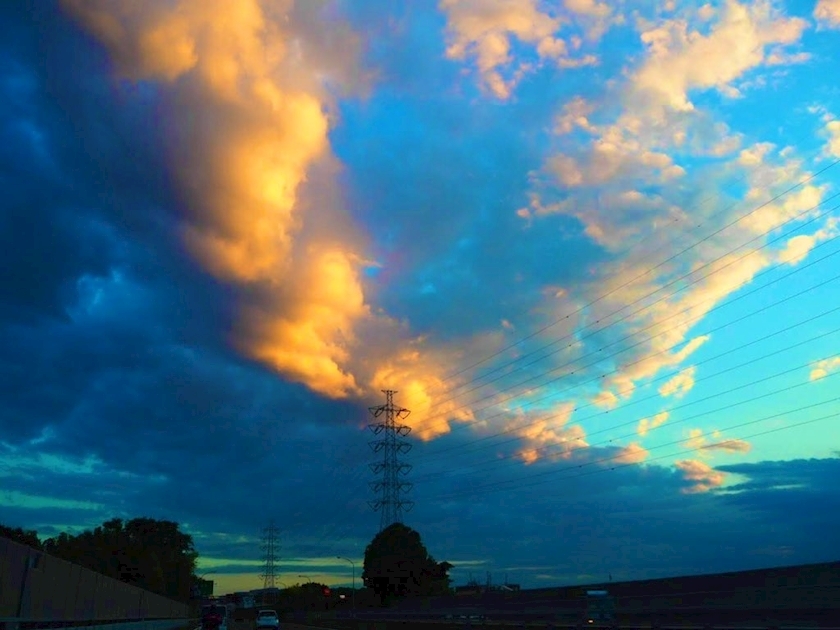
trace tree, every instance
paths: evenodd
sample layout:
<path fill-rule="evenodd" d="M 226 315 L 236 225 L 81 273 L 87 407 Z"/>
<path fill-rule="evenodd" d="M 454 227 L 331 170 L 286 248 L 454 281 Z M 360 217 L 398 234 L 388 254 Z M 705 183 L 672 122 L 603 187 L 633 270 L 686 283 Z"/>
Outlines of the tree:
<path fill-rule="evenodd" d="M 400 523 L 394 523 L 375 536 L 365 551 L 362 578 L 364 584 L 378 595 L 384 606 L 394 599 L 414 595 L 434 595 L 448 592 L 450 579 L 447 574 L 452 565 L 446 562 L 437 563 L 425 547 L 418 532 Z"/>
<path fill-rule="evenodd" d="M 48 553 L 111 577 L 168 597 L 185 601 L 189 600 L 198 556 L 194 548 L 191 536 L 179 531 L 177 523 L 147 518 L 136 518 L 124 523 L 121 519 L 112 519 L 90 531 L 85 531 L 75 536 L 64 533 L 45 541 L 44 548 Z"/>
<path fill-rule="evenodd" d="M 35 530 L 23 530 L 21 527 L 13 528 L 0 524 L 0 537 L 4 537 L 18 543 L 32 547 L 36 549 L 42 549 L 42 544 Z"/>

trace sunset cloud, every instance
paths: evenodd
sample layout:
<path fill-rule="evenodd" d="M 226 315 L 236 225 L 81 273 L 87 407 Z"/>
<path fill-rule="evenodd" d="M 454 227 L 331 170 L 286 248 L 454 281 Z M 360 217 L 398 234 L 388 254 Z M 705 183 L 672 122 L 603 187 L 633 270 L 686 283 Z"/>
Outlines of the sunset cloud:
<path fill-rule="evenodd" d="M 356 34 L 345 25 L 335 24 L 336 38 L 326 46 L 311 3 L 280 2 L 269 7 L 255 0 L 234 3 L 181 0 L 173 4 L 67 0 L 64 6 L 107 46 L 119 76 L 134 81 L 158 81 L 166 107 L 168 158 L 187 211 L 180 219 L 182 238 L 192 253 L 212 275 L 239 288 L 239 317 L 232 342 L 239 351 L 320 394 L 335 398 L 377 396 L 396 369 L 411 404 L 431 405 L 429 394 L 445 390 L 438 374 L 429 373 L 430 362 L 406 360 L 406 354 L 371 351 L 364 358 L 356 352 L 364 344 L 416 343 L 416 339 L 382 312 L 371 308 L 362 276 L 363 267 L 371 265 L 362 252 L 363 239 L 339 200 L 332 174 L 337 168 L 328 135 L 334 123 L 335 95 L 330 86 L 341 85 L 358 94 L 366 89 L 364 74 L 356 65 L 360 43 Z M 473 417 L 452 403 L 439 407 L 439 424 L 428 427 L 419 414 L 417 435 L 427 439 L 445 431 L 448 420 Z"/>
<path fill-rule="evenodd" d="M 649 457 L 649 451 L 637 443 L 633 442 L 622 448 L 614 458 L 614 461 L 624 464 L 638 464 L 643 462 Z"/>
<path fill-rule="evenodd" d="M 528 465 L 540 460 L 545 459 L 551 461 L 569 459 L 575 452 L 588 446 L 583 428 L 579 425 L 569 424 L 574 407 L 569 404 L 562 404 L 550 413 L 534 413 L 516 414 L 509 422 L 507 429 L 522 438 L 523 444 L 518 453 L 519 458 Z"/>
<path fill-rule="evenodd" d="M 833 371 L 840 366 L 840 356 L 821 360 L 814 363 L 808 379 L 814 381 L 822 379 L 829 375 Z"/>
<path fill-rule="evenodd" d="M 650 418 L 644 418 L 640 420 L 637 428 L 637 432 L 640 436 L 644 437 L 652 430 L 664 424 L 667 420 L 669 416 L 669 412 L 663 411 Z"/>
<path fill-rule="evenodd" d="M 693 366 L 686 368 L 670 379 L 659 388 L 659 392 L 661 396 L 666 397 L 674 396 L 678 398 L 682 397 L 692 389 L 694 385 L 694 376 L 697 369 Z"/>
<path fill-rule="evenodd" d="M 768 48 L 775 45 L 789 46 L 798 42 L 808 24 L 804 19 L 786 17 L 780 14 L 769 0 L 762 0 L 750 4 L 727 0 L 718 20 L 706 36 L 695 30 L 683 19 L 666 20 L 641 32 L 641 39 L 647 45 L 649 53 L 647 60 L 631 80 L 639 99 L 677 111 L 691 111 L 695 108 L 689 96 L 689 91 L 713 88 L 725 96 L 736 97 L 740 94 L 732 82 L 751 70 L 768 62 Z M 699 57 L 705 60 L 703 64 L 694 63 Z"/>
<path fill-rule="evenodd" d="M 840 0 L 818 0 L 814 12 L 814 16 L 821 24 L 830 28 L 836 28 L 840 27 Z"/>
<path fill-rule="evenodd" d="M 707 436 L 702 429 L 690 429 L 689 436 L 685 443 L 687 449 L 699 451 L 708 454 L 714 452 L 733 453 L 749 453 L 752 447 L 750 443 L 744 440 L 736 439 L 724 439 L 720 430 L 713 431 Z"/>
<path fill-rule="evenodd" d="M 447 17 L 448 46 L 445 53 L 448 58 L 459 61 L 474 58 L 483 87 L 500 99 L 507 99 L 524 75 L 534 70 L 531 63 L 517 60 L 512 48 L 513 39 L 533 47 L 539 58 L 569 68 L 595 64 L 597 60 L 593 55 L 573 55 L 567 40 L 557 34 L 568 18 L 552 14 L 540 8 L 538 0 L 440 0 L 439 6 Z M 609 12 L 605 5 L 587 0 L 569 0 L 566 4 L 573 12 L 603 20 Z"/>
<path fill-rule="evenodd" d="M 675 467 L 681 472 L 684 480 L 689 483 L 681 492 L 689 494 L 705 493 L 720 487 L 724 484 L 726 478 L 725 474 L 716 470 L 704 462 L 697 460 L 681 460 L 675 463 Z"/>

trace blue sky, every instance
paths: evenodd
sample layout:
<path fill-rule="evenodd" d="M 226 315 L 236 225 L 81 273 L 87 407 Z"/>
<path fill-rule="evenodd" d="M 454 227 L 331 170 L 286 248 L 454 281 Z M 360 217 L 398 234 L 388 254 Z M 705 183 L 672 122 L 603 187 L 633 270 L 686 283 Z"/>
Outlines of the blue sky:
<path fill-rule="evenodd" d="M 410 411 L 413 510 L 405 516 L 437 559 L 453 562 L 456 583 L 490 572 L 529 587 L 605 579 L 629 579 L 831 560 L 828 524 L 840 510 L 833 484 L 840 469 L 837 374 L 840 370 L 840 245 L 840 93 L 831 81 L 840 47 L 840 3 L 769 0 L 693 3 L 578 0 L 453 0 L 395 3 L 372 1 L 117 2 L 71 0 L 4 5 L 0 51 L 0 177 L 7 193 L 0 223 L 5 272 L 0 283 L 0 521 L 49 535 L 96 525 L 113 516 L 173 518 L 195 537 L 203 570 L 225 590 L 259 586 L 259 532 L 273 516 L 281 529 L 280 580 L 291 585 L 303 575 L 335 585 L 349 582 L 347 556 L 358 563 L 380 520 L 371 509 L 369 407 L 383 403 L 382 389 L 397 389 L 396 402 Z"/>

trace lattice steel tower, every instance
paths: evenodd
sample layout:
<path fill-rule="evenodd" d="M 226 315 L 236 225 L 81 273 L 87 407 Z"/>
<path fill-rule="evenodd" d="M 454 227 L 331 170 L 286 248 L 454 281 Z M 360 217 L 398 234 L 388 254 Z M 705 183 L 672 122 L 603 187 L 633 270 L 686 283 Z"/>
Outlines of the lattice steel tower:
<path fill-rule="evenodd" d="M 386 404 L 368 408 L 375 418 L 381 418 L 379 423 L 369 425 L 369 429 L 376 435 L 381 435 L 380 439 L 371 441 L 370 445 L 374 452 L 382 454 L 382 460 L 370 465 L 374 474 L 381 475 L 380 479 L 369 484 L 377 496 L 376 500 L 369 502 L 374 511 L 380 511 L 380 531 L 394 523 L 402 522 L 402 510 L 409 512 L 415 503 L 400 498 L 412 488 L 412 484 L 400 479 L 411 470 L 411 465 L 400 461 L 398 455 L 407 453 L 411 448 L 411 444 L 399 438 L 409 435 L 410 427 L 397 423 L 410 414 L 410 410 L 395 406 L 393 396 L 396 392 L 392 390 L 382 390 L 386 397 Z"/>
<path fill-rule="evenodd" d="M 271 520 L 268 527 L 263 529 L 263 539 L 261 548 L 264 553 L 264 561 L 263 570 L 260 576 L 263 580 L 263 588 L 275 588 L 277 553 L 279 550 L 277 531 L 274 520 Z"/>

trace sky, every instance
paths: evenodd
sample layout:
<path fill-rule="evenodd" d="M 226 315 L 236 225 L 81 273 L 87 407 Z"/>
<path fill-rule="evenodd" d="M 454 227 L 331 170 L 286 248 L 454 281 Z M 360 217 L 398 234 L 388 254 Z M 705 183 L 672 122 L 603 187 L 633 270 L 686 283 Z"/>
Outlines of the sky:
<path fill-rule="evenodd" d="M 0 6 L 0 252 L 0 522 L 48 536 L 91 528 L 112 517 L 174 519 L 196 540 L 201 572 L 223 592 L 261 587 L 262 532 L 274 518 L 279 532 L 277 583 L 350 584 L 380 523 L 375 501 L 370 407 L 382 406 L 390 389 L 411 430 L 404 522 L 418 531 L 433 557 L 451 562 L 454 582 L 507 580 L 527 588 L 671 576 L 838 560 L 840 360 L 840 90 L 833 78 L 840 49 L 840 1 L 444 0 L 149 0 L 21 1 Z"/>

